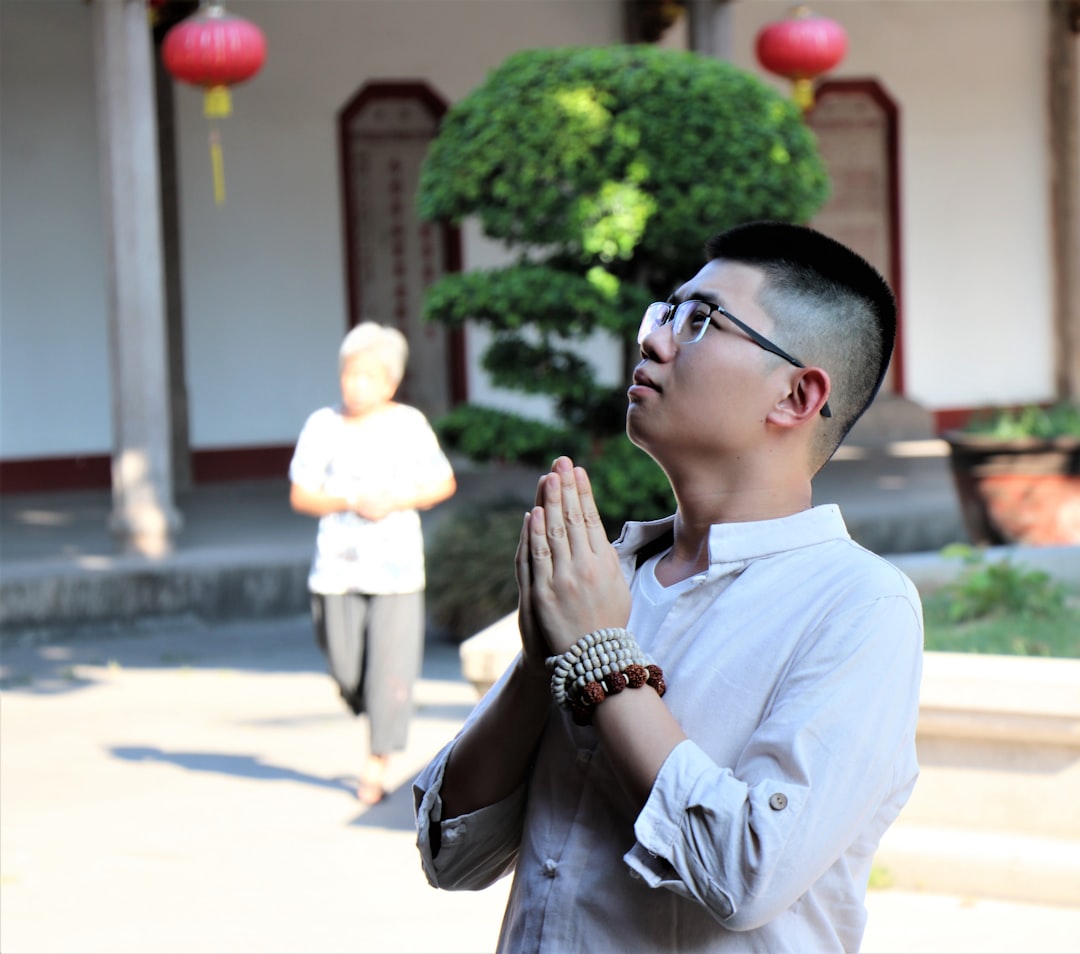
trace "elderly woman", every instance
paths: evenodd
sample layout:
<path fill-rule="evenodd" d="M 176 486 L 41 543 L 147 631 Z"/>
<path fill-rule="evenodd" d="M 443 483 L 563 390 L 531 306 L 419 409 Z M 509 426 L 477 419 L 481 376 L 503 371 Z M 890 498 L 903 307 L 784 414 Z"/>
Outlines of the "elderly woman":
<path fill-rule="evenodd" d="M 356 715 L 368 713 L 370 748 L 356 788 L 359 801 L 371 805 L 383 799 L 388 756 L 405 748 L 412 709 L 412 690 L 420 669 L 424 640 L 424 551 L 419 512 L 450 498 L 456 490 L 455 476 L 425 416 L 419 410 L 392 400 L 404 374 L 409 346 L 399 330 L 365 321 L 348 332 L 339 351 L 341 405 L 316 410 L 304 424 L 289 468 L 292 509 L 319 518 L 316 549 L 308 580 L 316 639 L 346 705 Z"/>

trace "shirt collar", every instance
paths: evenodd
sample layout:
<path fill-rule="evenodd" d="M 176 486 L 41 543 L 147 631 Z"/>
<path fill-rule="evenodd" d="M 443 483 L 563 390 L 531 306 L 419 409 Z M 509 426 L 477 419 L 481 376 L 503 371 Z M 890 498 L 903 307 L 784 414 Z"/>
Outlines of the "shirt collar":
<path fill-rule="evenodd" d="M 826 504 L 813 507 L 789 516 L 759 521 L 712 524 L 709 535 L 710 564 L 741 562 L 834 540 L 849 540 L 850 536 L 837 504 Z M 621 555 L 629 557 L 673 531 L 674 515 L 659 520 L 644 522 L 628 522 L 615 544 Z"/>

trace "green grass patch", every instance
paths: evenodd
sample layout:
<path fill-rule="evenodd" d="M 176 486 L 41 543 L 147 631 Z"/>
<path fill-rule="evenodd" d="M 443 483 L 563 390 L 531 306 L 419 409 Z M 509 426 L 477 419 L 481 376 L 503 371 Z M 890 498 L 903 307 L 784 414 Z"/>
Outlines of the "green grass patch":
<path fill-rule="evenodd" d="M 961 559 L 963 567 L 955 579 L 935 590 L 922 595 L 926 630 L 925 649 L 933 651 L 990 653 L 994 654 L 1080 658 L 1080 593 L 1041 571 L 1028 568 L 1007 558 L 990 562 L 981 551 L 966 545 L 954 545 L 943 550 L 943 557 Z"/>
<path fill-rule="evenodd" d="M 1070 658 L 1080 658 L 1080 614 L 1074 611 L 1068 618 L 1048 619 L 1004 616 L 958 624 L 926 619 L 925 649 L 930 651 L 987 653 L 992 654 Z"/>

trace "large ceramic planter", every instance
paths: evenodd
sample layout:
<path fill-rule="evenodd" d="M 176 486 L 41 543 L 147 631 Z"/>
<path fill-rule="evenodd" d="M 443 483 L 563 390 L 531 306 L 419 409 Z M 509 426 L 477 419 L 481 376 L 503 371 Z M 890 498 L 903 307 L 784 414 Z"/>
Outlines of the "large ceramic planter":
<path fill-rule="evenodd" d="M 958 431 L 948 431 L 942 436 L 950 447 L 950 463 L 964 522 L 972 543 L 979 545 L 1021 544 L 1032 545 L 1080 545 L 1080 437 L 1062 437 L 1051 439 L 1027 438 L 1008 440 Z"/>

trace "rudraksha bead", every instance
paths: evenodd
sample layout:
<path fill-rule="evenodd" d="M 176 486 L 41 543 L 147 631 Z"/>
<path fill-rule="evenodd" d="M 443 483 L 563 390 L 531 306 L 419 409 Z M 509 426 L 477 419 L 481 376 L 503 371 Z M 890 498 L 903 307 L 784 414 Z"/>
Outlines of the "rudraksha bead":
<path fill-rule="evenodd" d="M 602 685 L 598 682 L 587 682 L 581 693 L 581 700 L 585 705 L 592 706 L 598 705 L 605 699 L 606 694 Z"/>
<path fill-rule="evenodd" d="M 608 693 L 612 695 L 621 692 L 627 685 L 628 679 L 621 673 L 615 672 L 606 677 L 606 682 Z"/>

